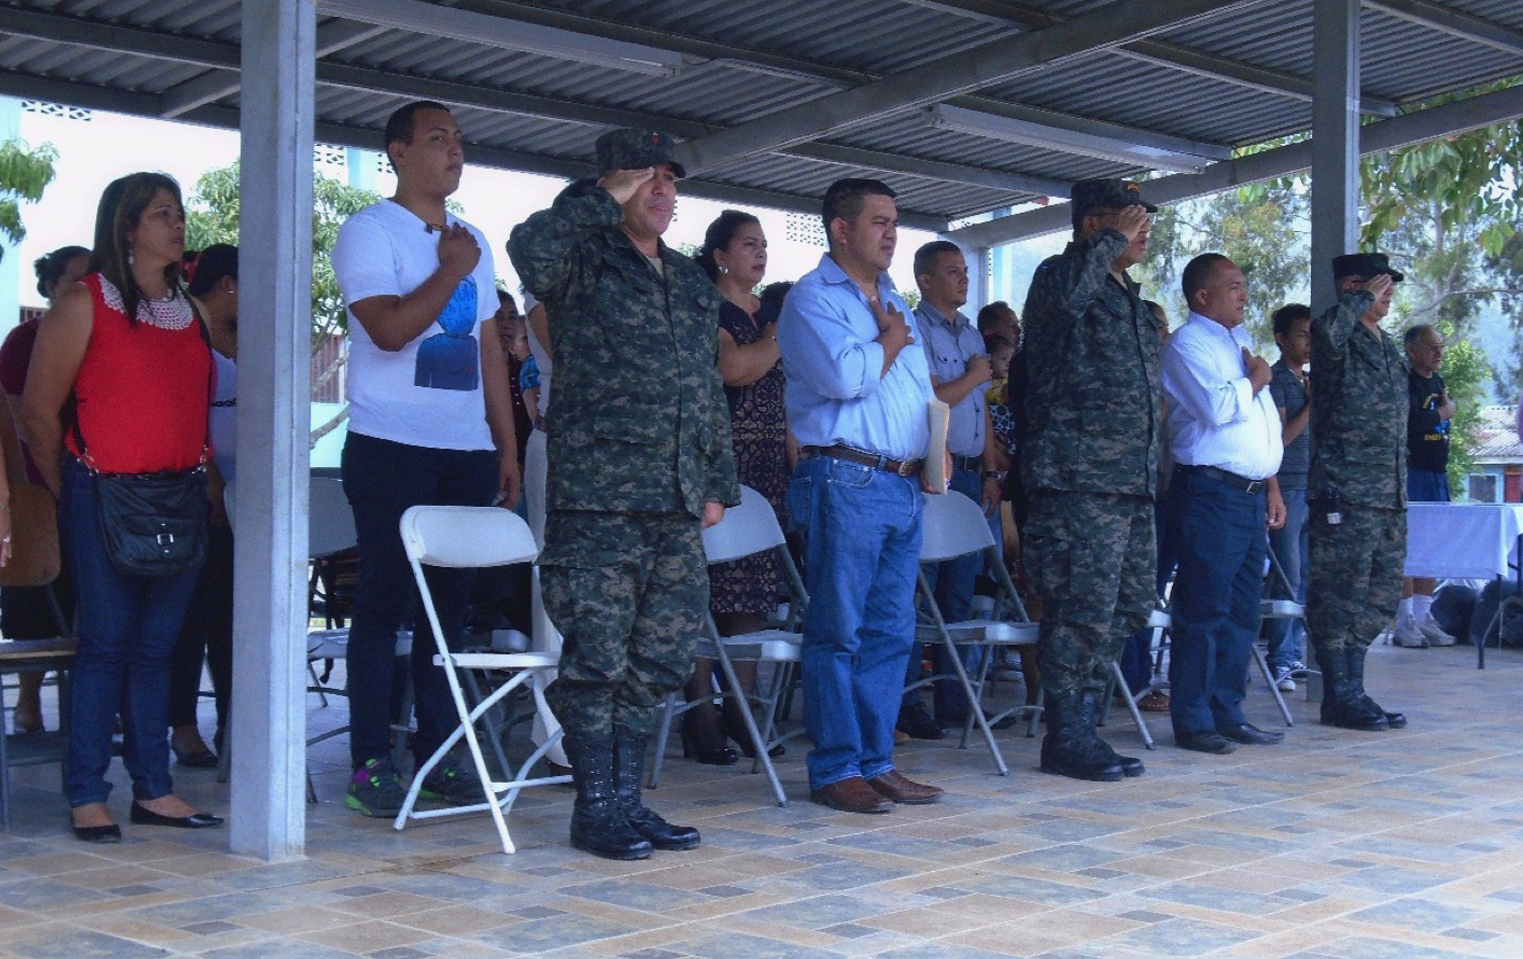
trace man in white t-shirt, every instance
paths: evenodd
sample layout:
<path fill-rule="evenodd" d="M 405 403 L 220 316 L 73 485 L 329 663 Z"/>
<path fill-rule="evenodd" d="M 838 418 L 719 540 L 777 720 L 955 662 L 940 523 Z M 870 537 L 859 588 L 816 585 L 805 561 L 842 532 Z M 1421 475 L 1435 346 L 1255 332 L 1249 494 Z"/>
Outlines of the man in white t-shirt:
<path fill-rule="evenodd" d="M 389 756 L 397 631 L 417 608 L 417 596 L 398 530 L 401 514 L 413 505 L 515 505 L 520 485 L 507 367 L 496 331 L 481 329 L 498 308 L 491 254 L 482 233 L 446 211 L 445 200 L 458 188 L 464 161 L 460 129 L 446 107 L 425 100 L 399 108 L 386 123 L 385 147 L 398 179 L 395 196 L 355 214 L 340 228 L 332 263 L 348 310 L 351 345 L 348 374 L 349 428 L 342 456 L 343 484 L 354 514 L 361 563 L 347 654 L 353 774 L 345 803 L 368 816 L 393 816 L 406 796 Z M 435 751 L 456 723 L 454 707 L 424 617 L 417 617 L 411 663 L 418 727 L 412 746 L 420 764 Z M 463 632 L 471 584 L 470 571 L 430 569 L 429 583 L 447 639 L 454 643 Z M 446 759 L 426 778 L 421 795 L 457 804 L 482 802 L 483 786 L 469 768 Z"/>

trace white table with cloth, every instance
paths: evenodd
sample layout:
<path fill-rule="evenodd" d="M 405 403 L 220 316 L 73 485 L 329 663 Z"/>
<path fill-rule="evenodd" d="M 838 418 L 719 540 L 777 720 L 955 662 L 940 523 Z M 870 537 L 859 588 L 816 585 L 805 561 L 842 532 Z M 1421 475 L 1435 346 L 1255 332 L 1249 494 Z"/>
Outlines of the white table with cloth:
<path fill-rule="evenodd" d="M 1407 508 L 1408 546 L 1405 573 L 1408 577 L 1482 580 L 1507 578 L 1510 568 L 1517 568 L 1521 534 L 1523 530 L 1523 504 L 1512 504 L 1413 502 Z M 1484 668 L 1484 635 L 1477 643 L 1478 668 Z"/>

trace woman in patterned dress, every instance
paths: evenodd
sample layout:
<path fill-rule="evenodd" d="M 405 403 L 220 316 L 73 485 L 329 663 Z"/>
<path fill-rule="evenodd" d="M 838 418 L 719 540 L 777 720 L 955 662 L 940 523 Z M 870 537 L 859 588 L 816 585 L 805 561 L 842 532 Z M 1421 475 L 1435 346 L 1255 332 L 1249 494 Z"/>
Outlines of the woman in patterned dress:
<path fill-rule="evenodd" d="M 793 457 L 783 406 L 783 373 L 775 334 L 781 298 L 762 300 L 755 293 L 766 272 L 767 240 L 757 217 L 737 210 L 725 210 L 709 227 L 697 259 L 727 300 L 720 308 L 720 364 L 731 415 L 733 447 L 739 481 L 763 494 L 781 518 Z M 755 631 L 777 606 L 781 574 L 774 556 L 769 554 L 711 567 L 711 610 L 721 632 L 727 635 Z M 747 755 L 753 754 L 736 700 L 725 699 L 723 717 L 704 706 L 684 713 L 684 754 L 709 764 L 726 765 L 739 760 L 725 740 L 732 737 Z M 713 695 L 712 660 L 699 659 L 686 691 L 689 702 Z M 754 684 L 754 664 L 736 664 L 741 681 L 748 686 Z"/>

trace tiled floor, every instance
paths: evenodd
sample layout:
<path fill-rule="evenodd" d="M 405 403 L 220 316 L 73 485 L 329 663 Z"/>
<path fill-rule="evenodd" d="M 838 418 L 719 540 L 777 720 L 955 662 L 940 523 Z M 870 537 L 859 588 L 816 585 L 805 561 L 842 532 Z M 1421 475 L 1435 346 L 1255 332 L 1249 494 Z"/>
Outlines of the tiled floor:
<path fill-rule="evenodd" d="M 898 758 L 906 773 L 948 787 L 947 802 L 868 818 L 810 805 L 798 749 L 779 763 L 793 805 L 778 809 L 748 767 L 699 767 L 674 755 L 652 804 L 670 817 L 703 828 L 701 849 L 617 864 L 573 852 L 565 841 L 570 792 L 554 787 L 524 797 L 510 819 L 519 854 L 501 856 L 486 817 L 393 829 L 343 809 L 340 770 L 319 774 L 320 806 L 310 807 L 308 859 L 269 865 L 225 853 L 225 835 L 130 827 L 121 846 L 85 847 L 68 836 L 54 768 L 25 770 L 13 832 L 0 838 L 0 953 L 37 959 L 201 955 L 228 958 L 620 957 L 628 959 L 826 959 L 855 956 L 931 959 L 1038 956 L 1048 959 L 1152 959 L 1205 956 L 1244 959 L 1518 959 L 1523 956 L 1523 654 L 1496 653 L 1479 673 L 1470 647 L 1425 650 L 1377 647 L 1370 661 L 1371 689 L 1412 718 L 1410 728 L 1378 735 L 1317 726 L 1314 705 L 1299 702 L 1286 745 L 1212 758 L 1172 748 L 1164 716 L 1153 719 L 1161 742 L 1143 779 L 1088 785 L 1035 772 L 1037 741 L 1003 733 L 1012 776 L 998 778 L 985 752 L 944 743 L 908 744 Z M 180 791 L 216 811 L 226 806 L 211 772 L 178 771 Z M 1271 728 L 1275 717 L 1261 685 L 1250 690 L 1251 719 Z M 1130 723 L 1112 725 L 1113 742 L 1129 749 L 1139 741 Z M 315 729 L 333 722 L 335 710 L 312 710 Z M 342 764 L 341 743 L 323 756 Z M 125 813 L 124 782 L 113 805 Z"/>

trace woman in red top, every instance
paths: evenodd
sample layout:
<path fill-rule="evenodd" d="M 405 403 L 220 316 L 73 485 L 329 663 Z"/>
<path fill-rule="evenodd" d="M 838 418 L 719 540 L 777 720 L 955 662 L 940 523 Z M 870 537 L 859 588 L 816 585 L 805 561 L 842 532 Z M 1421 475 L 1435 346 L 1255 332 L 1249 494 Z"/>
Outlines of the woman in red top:
<path fill-rule="evenodd" d="M 211 355 L 179 282 L 186 224 L 178 184 L 161 173 L 135 173 L 112 182 L 103 193 L 98 209 L 90 275 L 60 292 L 40 328 L 22 400 L 23 431 L 47 486 L 59 497 L 61 535 L 76 580 L 78 652 L 74 663 L 66 786 L 75 836 L 89 842 L 118 842 L 121 832 L 107 805 L 111 733 L 119 713 L 124 731 L 124 761 L 133 783 L 132 823 L 196 828 L 220 825 L 223 820 L 201 813 L 173 794 L 167 744 L 169 660 L 197 579 L 196 571 L 159 579 L 123 575 L 111 564 L 101 532 L 94 472 L 143 473 L 194 468 L 206 458 Z M 75 404 L 67 436 L 59 416 L 71 396 Z"/>

